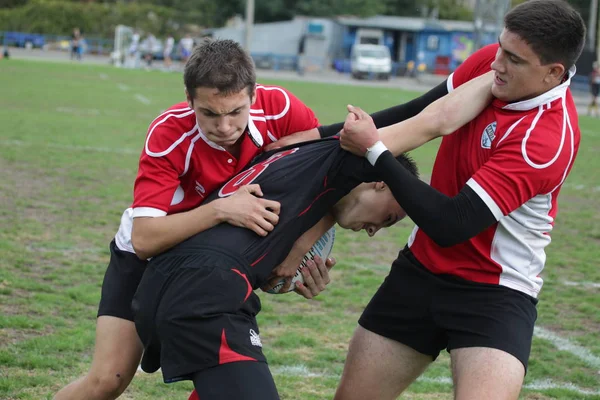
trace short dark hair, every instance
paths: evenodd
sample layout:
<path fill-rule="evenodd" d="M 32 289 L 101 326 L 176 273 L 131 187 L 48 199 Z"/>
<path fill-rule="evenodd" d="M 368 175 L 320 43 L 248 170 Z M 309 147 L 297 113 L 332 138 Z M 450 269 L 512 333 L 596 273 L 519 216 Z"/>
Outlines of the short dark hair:
<path fill-rule="evenodd" d="M 551 63 L 562 63 L 567 70 L 573 66 L 581 54 L 585 43 L 586 28 L 580 14 L 564 0 L 529 0 L 513 8 L 505 15 L 504 23 L 507 30 L 517 35 L 531 46 L 532 50 L 537 54 L 543 65 Z"/>
<path fill-rule="evenodd" d="M 408 153 L 404 153 L 396 157 L 396 158 L 401 165 L 406 169 L 413 175 L 417 177 L 419 177 L 419 172 L 416 163 Z"/>
<path fill-rule="evenodd" d="M 207 38 L 195 47 L 184 68 L 184 85 L 192 99 L 195 97 L 195 90 L 199 87 L 216 88 L 221 94 L 226 95 L 239 92 L 245 88 L 251 96 L 256 83 L 256 75 L 253 60 L 240 44 L 232 40 L 212 39 Z"/>

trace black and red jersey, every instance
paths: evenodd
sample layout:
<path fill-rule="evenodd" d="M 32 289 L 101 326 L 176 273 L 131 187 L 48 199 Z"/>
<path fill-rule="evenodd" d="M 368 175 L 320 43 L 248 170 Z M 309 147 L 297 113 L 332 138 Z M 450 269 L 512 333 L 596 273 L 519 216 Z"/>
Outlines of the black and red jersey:
<path fill-rule="evenodd" d="M 237 266 L 246 273 L 254 288 L 258 287 L 270 273 L 273 268 L 281 263 L 288 254 L 296 240 L 322 218 L 334 204 L 361 183 L 376 180 L 375 171 L 365 158 L 355 156 L 341 149 L 338 138 L 329 138 L 317 141 L 303 143 L 283 150 L 262 155 L 245 170 L 230 180 L 219 190 L 208 196 L 206 202 L 233 194 L 240 186 L 248 184 L 259 184 L 266 199 L 278 201 L 281 205 L 279 221 L 274 230 L 265 237 L 260 236 L 248 229 L 223 223 L 195 235 L 164 254 L 196 254 L 201 251 L 212 251 L 226 254 L 238 258 L 241 265 Z"/>

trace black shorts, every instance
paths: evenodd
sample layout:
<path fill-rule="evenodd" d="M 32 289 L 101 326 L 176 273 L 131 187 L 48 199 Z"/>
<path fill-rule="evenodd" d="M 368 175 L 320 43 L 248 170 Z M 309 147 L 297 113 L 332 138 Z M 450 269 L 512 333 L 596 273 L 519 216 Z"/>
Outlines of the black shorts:
<path fill-rule="evenodd" d="M 598 97 L 600 90 L 600 84 L 592 84 L 591 87 L 591 93 L 593 97 Z"/>
<path fill-rule="evenodd" d="M 198 396 L 189 399 L 210 400 L 279 400 L 279 396 L 271 373 L 266 363 L 258 362 L 237 362 L 233 363 L 229 363 L 206 369 L 194 375 L 193 379 L 195 388 Z"/>
<path fill-rule="evenodd" d="M 104 277 L 101 293 L 101 297 L 99 305 L 98 316 L 111 316 L 133 321 L 133 314 L 131 305 L 133 297 L 141 280 L 148 261 L 139 259 L 134 253 L 120 250 L 116 245 L 114 238 L 110 244 L 110 261 Z"/>
<path fill-rule="evenodd" d="M 531 347 L 534 325 L 537 316 L 536 299 L 518 291 L 498 285 L 476 283 L 448 275 L 435 275 L 419 263 L 409 250 L 405 248 L 394 262 L 389 274 L 368 305 L 359 320 L 361 326 L 370 331 L 404 344 L 423 354 L 430 355 L 435 359 L 443 349 L 450 351 L 454 349 L 472 347 L 483 347 L 499 349 L 513 355 L 522 362 L 526 370 Z"/>
<path fill-rule="evenodd" d="M 147 267 L 133 302 L 136 327 L 145 349 L 141 368 L 147 372 L 155 372 L 160 366 L 165 383 L 192 379 L 194 374 L 207 368 L 238 361 L 253 361 L 266 362 L 262 349 L 256 318 L 261 306 L 259 298 L 254 292 L 238 261 L 226 255 L 206 252 L 193 255 L 163 255 L 151 261 Z"/>

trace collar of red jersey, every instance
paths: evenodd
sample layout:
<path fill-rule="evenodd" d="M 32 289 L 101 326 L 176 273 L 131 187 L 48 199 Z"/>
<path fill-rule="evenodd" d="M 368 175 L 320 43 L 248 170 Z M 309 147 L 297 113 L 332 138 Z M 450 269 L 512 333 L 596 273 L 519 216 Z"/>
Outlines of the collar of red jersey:
<path fill-rule="evenodd" d="M 499 107 L 506 110 L 517 111 L 525 111 L 537 108 L 542 105 L 550 103 L 553 101 L 565 96 L 566 92 L 570 85 L 572 77 L 576 74 L 576 68 L 574 65 L 568 72 L 568 76 L 563 83 L 544 93 L 534 98 L 513 103 L 506 103 L 495 99 L 494 102 Z"/>
<path fill-rule="evenodd" d="M 260 132 L 256 127 L 252 119 L 252 115 L 249 116 L 248 125 L 248 134 L 250 137 L 255 146 L 261 149 L 264 143 L 264 140 Z"/>
<path fill-rule="evenodd" d="M 247 133 L 255 146 L 261 149 L 264 143 L 264 140 L 260 132 L 256 127 L 253 121 L 250 115 L 248 122 Z M 221 151 L 226 151 L 223 147 L 215 143 L 206 137 L 199 126 L 199 125 L 196 121 L 196 127 L 202 139 L 210 146 Z"/>

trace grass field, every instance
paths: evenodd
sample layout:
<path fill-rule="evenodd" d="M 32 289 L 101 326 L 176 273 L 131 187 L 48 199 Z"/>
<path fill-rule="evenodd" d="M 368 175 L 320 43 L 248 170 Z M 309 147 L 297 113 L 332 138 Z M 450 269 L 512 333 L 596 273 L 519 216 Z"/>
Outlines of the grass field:
<path fill-rule="evenodd" d="M 108 67 L 9 60 L 0 63 L 0 399 L 50 399 L 59 388 L 85 372 L 90 364 L 94 338 L 95 316 L 103 276 L 108 260 L 108 243 L 116 232 L 122 210 L 130 205 L 137 163 L 148 124 L 160 111 L 184 98 L 180 74 L 112 69 Z M 563 189 L 553 240 L 549 249 L 536 333 L 522 399 L 600 399 L 600 179 L 600 121 L 581 116 L 582 144 L 577 162 Z M 327 291 L 311 302 L 292 294 L 278 296 L 262 294 L 263 310 L 259 316 L 263 344 L 283 399 L 331 399 L 340 376 L 348 343 L 360 313 L 385 276 L 399 248 L 404 245 L 413 223 L 407 220 L 367 241 L 366 234 L 338 230 L 334 254 L 339 259 Z M 352 103 L 374 111 L 414 97 L 416 93 L 380 88 L 337 86 L 299 82 L 263 82 L 283 84 L 314 109 L 323 123 L 336 122 L 345 116 L 345 104 Z M 410 399 L 451 399 L 449 357 L 444 353 L 404 397 Z M 186 399 L 191 383 L 163 384 L 160 374 L 138 374 L 122 399 Z M 425 177 L 429 175 L 437 143 L 433 143 L 413 153 Z"/>

